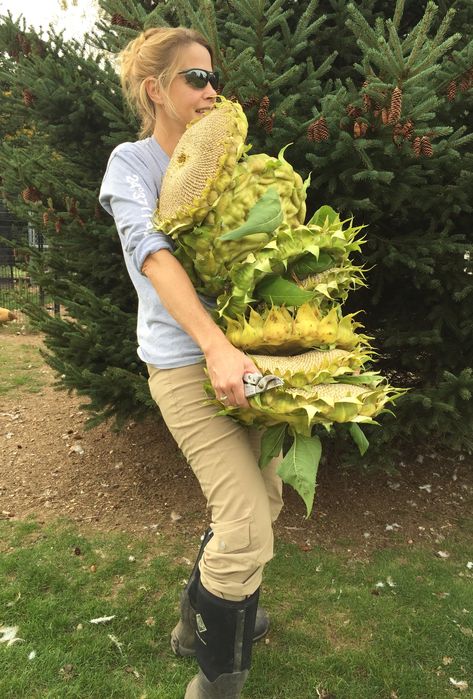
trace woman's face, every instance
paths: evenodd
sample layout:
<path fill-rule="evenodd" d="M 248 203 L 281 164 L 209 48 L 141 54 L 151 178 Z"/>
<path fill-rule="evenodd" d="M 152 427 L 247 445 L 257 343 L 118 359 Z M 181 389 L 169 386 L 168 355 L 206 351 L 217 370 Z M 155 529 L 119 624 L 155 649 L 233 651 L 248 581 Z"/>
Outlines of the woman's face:
<path fill-rule="evenodd" d="M 184 131 L 186 126 L 189 122 L 212 108 L 217 94 L 214 88 L 208 83 L 203 89 L 197 89 L 188 84 L 184 75 L 176 75 L 171 84 L 168 93 L 170 99 L 175 109 L 175 114 L 165 107 L 167 117 L 176 121 L 176 125 Z M 181 49 L 179 71 L 184 71 L 193 68 L 200 68 L 208 71 L 212 71 L 211 57 L 207 49 L 198 43 L 193 43 Z"/>

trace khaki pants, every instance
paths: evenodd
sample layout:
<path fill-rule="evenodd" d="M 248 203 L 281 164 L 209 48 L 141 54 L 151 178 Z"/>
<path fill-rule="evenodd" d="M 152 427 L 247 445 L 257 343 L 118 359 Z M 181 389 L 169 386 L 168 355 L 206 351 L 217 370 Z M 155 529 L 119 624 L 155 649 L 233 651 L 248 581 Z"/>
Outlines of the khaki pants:
<path fill-rule="evenodd" d="M 254 593 L 261 584 L 263 567 L 273 557 L 273 535 L 272 524 L 277 518 L 282 507 L 282 482 L 276 471 L 281 458 L 273 459 L 262 471 L 258 465 L 261 432 L 241 425 L 229 417 L 218 415 L 219 407 L 206 404 L 208 398 L 203 388 L 205 366 L 201 363 L 174 369 L 158 369 L 148 365 L 151 396 L 156 402 L 169 429 L 197 477 L 211 513 L 211 525 L 214 535 L 205 548 L 200 564 L 202 585 L 211 593 L 230 600 L 240 600 Z"/>

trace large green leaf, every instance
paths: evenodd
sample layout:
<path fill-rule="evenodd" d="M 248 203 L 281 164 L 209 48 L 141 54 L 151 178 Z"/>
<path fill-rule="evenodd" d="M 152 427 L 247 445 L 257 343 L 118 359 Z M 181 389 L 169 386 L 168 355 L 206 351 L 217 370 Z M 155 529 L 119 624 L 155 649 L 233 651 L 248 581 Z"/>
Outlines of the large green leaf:
<path fill-rule="evenodd" d="M 297 491 L 304 501 L 307 511 L 307 517 L 311 514 L 315 491 L 315 485 L 318 467 L 322 451 L 322 446 L 319 436 L 308 437 L 295 432 L 294 438 L 294 442 L 281 463 L 278 469 L 278 473 L 284 482 L 288 483 Z"/>
<path fill-rule="evenodd" d="M 314 292 L 302 289 L 295 283 L 278 276 L 268 275 L 256 287 L 254 291 L 255 298 L 261 299 L 268 303 L 280 306 L 282 305 L 298 307 L 314 298 Z"/>
<path fill-rule="evenodd" d="M 310 220 L 307 225 L 315 225 L 324 226 L 326 220 L 328 219 L 329 226 L 335 222 L 335 221 L 339 220 L 339 215 L 328 205 L 324 205 L 315 212 Z"/>
<path fill-rule="evenodd" d="M 227 241 L 238 240 L 246 236 L 256 233 L 271 233 L 283 222 L 283 214 L 279 195 L 275 187 L 269 187 L 267 191 L 262 195 L 250 210 L 246 222 L 234 230 L 224 234 L 217 239 L 223 241 Z"/>
<path fill-rule="evenodd" d="M 349 427 L 349 431 L 361 454 L 363 456 L 367 450 L 369 446 L 369 442 L 361 429 L 357 423 L 351 423 Z"/>
<path fill-rule="evenodd" d="M 305 255 L 294 263 L 289 266 L 289 271 L 297 276 L 298 278 L 303 279 L 308 276 L 320 273 L 327 270 L 335 264 L 334 258 L 328 253 L 324 251 L 321 251 L 318 258 L 312 254 Z"/>
<path fill-rule="evenodd" d="M 278 455 L 282 451 L 287 425 L 288 424 L 284 423 L 282 424 L 278 424 L 267 428 L 264 433 L 261 440 L 261 451 L 259 461 L 259 467 L 264 468 L 272 458 Z"/>

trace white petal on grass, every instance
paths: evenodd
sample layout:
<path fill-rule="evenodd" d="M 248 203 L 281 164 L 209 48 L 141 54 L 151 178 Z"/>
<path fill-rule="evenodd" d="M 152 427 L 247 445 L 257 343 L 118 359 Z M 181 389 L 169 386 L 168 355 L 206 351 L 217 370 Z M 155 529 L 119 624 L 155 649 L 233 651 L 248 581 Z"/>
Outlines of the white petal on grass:
<path fill-rule="evenodd" d="M 113 616 L 107 616 L 96 618 L 89 621 L 93 624 L 106 623 L 115 618 L 116 615 L 111 615 Z"/>
<path fill-rule="evenodd" d="M 17 638 L 18 628 L 17 626 L 14 627 L 0 626 L 0 643 L 5 643 L 9 646 L 16 642 L 24 641 L 25 640 L 18 637 Z"/>
<path fill-rule="evenodd" d="M 466 565 L 467 569 L 472 570 L 473 568 L 473 563 L 472 561 L 468 561 Z"/>
<path fill-rule="evenodd" d="M 436 555 L 440 558 L 442 559 L 446 559 L 450 557 L 450 553 L 446 551 L 437 551 Z"/>
<path fill-rule="evenodd" d="M 461 691 L 465 691 L 468 687 L 468 683 L 465 681 L 458 681 L 453 678 L 450 677 L 449 680 L 450 682 L 453 686 Z"/>
<path fill-rule="evenodd" d="M 387 531 L 394 531 L 402 527 L 397 523 L 392 523 L 394 524 L 386 524 L 385 529 Z"/>
<path fill-rule="evenodd" d="M 36 650 L 35 652 L 34 650 L 30 652 L 28 656 L 28 660 L 34 660 L 32 659 L 36 658 Z"/>
<path fill-rule="evenodd" d="M 123 655 L 123 653 L 122 648 L 123 644 L 119 642 L 118 638 L 114 635 L 112 634 L 108 634 L 108 637 L 112 642 L 118 649 L 121 654 Z"/>
<path fill-rule="evenodd" d="M 387 583 L 391 588 L 396 586 L 396 584 L 393 580 L 391 576 L 388 576 L 386 582 L 387 580 Z"/>

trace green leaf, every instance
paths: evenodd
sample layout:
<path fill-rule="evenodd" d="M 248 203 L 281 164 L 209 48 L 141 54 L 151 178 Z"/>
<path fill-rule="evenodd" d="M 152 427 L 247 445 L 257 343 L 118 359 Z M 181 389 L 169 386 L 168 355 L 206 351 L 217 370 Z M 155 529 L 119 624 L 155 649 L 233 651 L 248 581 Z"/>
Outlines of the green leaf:
<path fill-rule="evenodd" d="M 278 455 L 282 449 L 287 426 L 284 422 L 283 424 L 278 424 L 267 428 L 262 437 L 261 442 L 261 451 L 259 461 L 259 467 L 264 468 L 272 458 Z"/>
<path fill-rule="evenodd" d="M 313 274 L 318 274 L 328 269 L 335 264 L 333 257 L 323 250 L 320 254 L 318 258 L 311 254 L 308 254 L 303 257 L 290 266 L 290 272 L 294 273 L 298 278 L 302 279 Z"/>
<path fill-rule="evenodd" d="M 316 477 L 322 451 L 322 446 L 319 436 L 309 437 L 296 433 L 294 436 L 294 441 L 290 449 L 279 466 L 278 473 L 284 482 L 288 483 L 297 491 L 304 501 L 307 511 L 307 518 L 312 510 L 315 488 Z"/>
<path fill-rule="evenodd" d="M 304 303 L 310 301 L 314 296 L 314 292 L 303 290 L 295 283 L 278 276 L 268 275 L 263 281 L 258 284 L 254 291 L 255 298 L 262 299 L 267 303 L 271 303 L 278 306 L 282 305 L 299 307 Z"/>
<path fill-rule="evenodd" d="M 340 216 L 328 205 L 324 205 L 317 210 L 314 214 L 310 220 L 307 225 L 318 225 L 322 227 L 325 223 L 326 219 L 328 219 L 329 225 L 333 224 Z"/>
<path fill-rule="evenodd" d="M 283 222 L 283 214 L 279 195 L 275 187 L 270 187 L 260 198 L 250 210 L 246 222 L 234 230 L 224 234 L 217 239 L 222 241 L 227 241 L 238 240 L 254 233 L 271 233 Z"/>
<path fill-rule="evenodd" d="M 357 446 L 361 455 L 363 456 L 367 450 L 369 446 L 369 442 L 361 429 L 358 424 L 354 423 L 350 423 L 349 430 L 350 434 Z"/>

